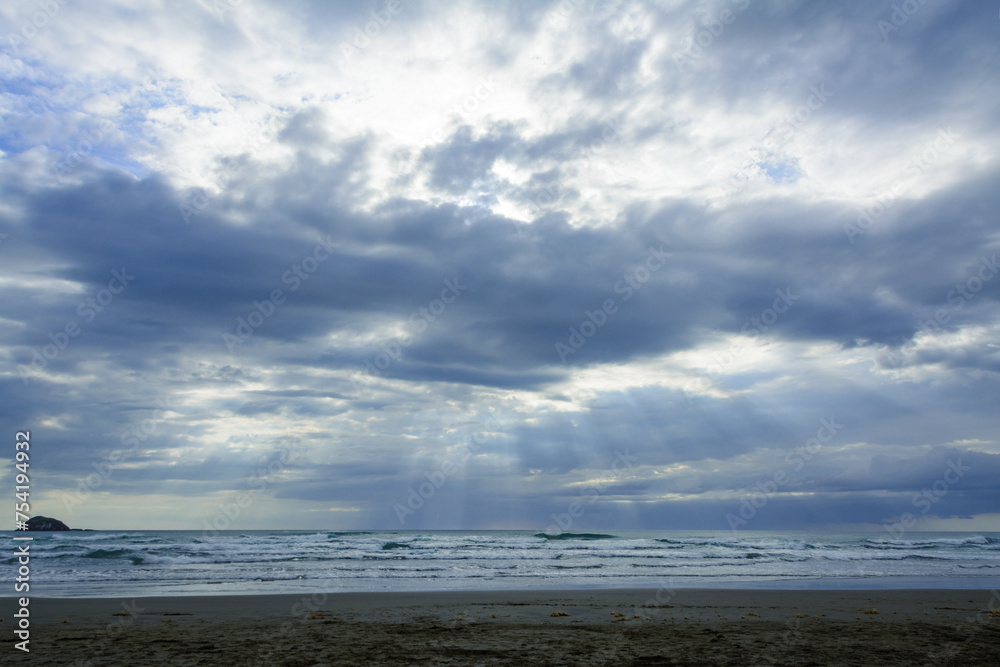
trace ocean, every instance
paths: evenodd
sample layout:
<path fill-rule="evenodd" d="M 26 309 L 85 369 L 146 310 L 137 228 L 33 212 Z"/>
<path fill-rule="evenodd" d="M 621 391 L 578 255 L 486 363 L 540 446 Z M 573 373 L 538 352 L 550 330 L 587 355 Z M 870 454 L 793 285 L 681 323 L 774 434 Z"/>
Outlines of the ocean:
<path fill-rule="evenodd" d="M 591 588 L 968 588 L 983 589 L 1000 588 L 1000 533 L 908 533 L 897 538 L 888 533 L 835 534 L 811 532 L 614 531 L 552 535 L 530 531 L 360 531 L 260 530 L 256 531 L 126 531 L 5 533 L 9 556 L 0 560 L 8 584 L 0 588 L 0 596 L 14 596 L 13 584 L 18 566 L 12 536 L 31 536 L 30 595 L 42 597 L 109 597 L 333 592 Z"/>

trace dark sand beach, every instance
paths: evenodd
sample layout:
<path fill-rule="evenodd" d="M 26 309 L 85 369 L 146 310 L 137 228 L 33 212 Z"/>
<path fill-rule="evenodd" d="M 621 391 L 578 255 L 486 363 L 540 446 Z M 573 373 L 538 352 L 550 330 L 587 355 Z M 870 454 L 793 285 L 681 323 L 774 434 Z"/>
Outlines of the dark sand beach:
<path fill-rule="evenodd" d="M 1000 612 L 1000 594 L 989 591 L 958 590 L 840 591 L 712 590 L 679 589 L 674 594 L 664 590 L 503 591 L 140 598 L 132 599 L 32 599 L 31 656 L 16 651 L 7 631 L 4 664 L 77 665 L 561 665 L 1000 665 Z M 12 628 L 13 599 L 6 598 L 2 627 Z"/>

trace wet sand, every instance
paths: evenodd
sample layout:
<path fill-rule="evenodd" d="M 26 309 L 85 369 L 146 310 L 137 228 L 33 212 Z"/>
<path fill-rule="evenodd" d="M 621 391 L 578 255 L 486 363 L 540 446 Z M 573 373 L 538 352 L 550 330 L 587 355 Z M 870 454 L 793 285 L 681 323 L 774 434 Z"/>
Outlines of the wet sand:
<path fill-rule="evenodd" d="M 103 666 L 144 665 L 462 665 L 1000 665 L 1000 610 L 1000 592 L 965 590 L 844 591 L 706 590 L 626 590 L 504 591 L 141 598 L 131 599 L 31 599 L 31 655 L 14 649 L 14 598 L 0 599 L 3 664 Z"/>

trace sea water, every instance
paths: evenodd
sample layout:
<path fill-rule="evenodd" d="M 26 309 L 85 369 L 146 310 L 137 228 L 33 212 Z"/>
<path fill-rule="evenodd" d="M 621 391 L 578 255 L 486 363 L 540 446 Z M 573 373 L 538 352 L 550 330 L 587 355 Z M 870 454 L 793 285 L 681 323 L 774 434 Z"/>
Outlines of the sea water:
<path fill-rule="evenodd" d="M 1000 588 L 1000 533 L 880 533 L 637 531 L 547 534 L 530 531 L 378 531 L 261 530 L 255 531 L 124 531 L 4 533 L 8 555 L 15 552 L 13 537 L 31 535 L 31 596 L 125 597 L 134 596 L 248 594 L 357 591 L 422 591 L 499 589 L 744 587 L 795 588 Z M 11 583 L 16 576 L 17 558 L 0 557 L 0 570 Z M 0 596 L 13 596 L 13 584 L 0 588 Z"/>

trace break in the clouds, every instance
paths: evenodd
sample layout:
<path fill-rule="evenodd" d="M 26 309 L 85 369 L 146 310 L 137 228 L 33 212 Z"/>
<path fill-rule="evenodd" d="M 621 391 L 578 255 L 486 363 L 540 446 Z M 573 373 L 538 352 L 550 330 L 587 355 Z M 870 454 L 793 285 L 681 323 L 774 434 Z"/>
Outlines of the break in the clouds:
<path fill-rule="evenodd" d="M 168 3 L 19 0 L 0 7 L 0 252 L 3 433 L 32 430 L 33 510 L 77 526 L 103 528 L 301 527 L 458 528 L 792 528 L 872 525 L 997 529 L 1000 248 L 998 33 L 996 6 L 981 2 L 564 1 L 560 2 L 286 2 L 215 0 Z"/>

